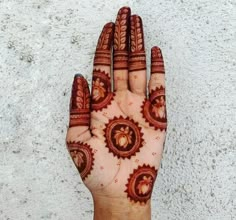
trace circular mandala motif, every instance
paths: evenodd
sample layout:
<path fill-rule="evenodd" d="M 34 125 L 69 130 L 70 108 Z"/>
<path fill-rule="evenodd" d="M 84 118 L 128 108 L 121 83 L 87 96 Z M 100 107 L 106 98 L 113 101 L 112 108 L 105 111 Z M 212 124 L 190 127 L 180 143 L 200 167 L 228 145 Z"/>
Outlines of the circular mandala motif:
<path fill-rule="evenodd" d="M 80 142 L 76 143 L 69 143 L 68 146 L 70 153 L 71 156 L 76 166 L 80 173 L 82 179 L 85 180 L 86 178 L 90 173 L 93 168 L 94 163 L 94 158 L 93 153 L 91 148 L 88 144 L 84 144 Z"/>
<path fill-rule="evenodd" d="M 95 110 L 101 110 L 106 107 L 110 104 L 113 98 L 113 94 L 111 91 L 111 80 L 109 76 L 103 70 L 103 72 L 99 70 L 94 70 L 93 74 L 92 91 L 92 109 Z"/>
<path fill-rule="evenodd" d="M 150 98 L 144 102 L 142 109 L 142 113 L 147 122 L 149 122 L 150 126 L 153 126 L 155 129 L 166 130 L 167 126 L 166 104 L 165 95 L 165 90 L 162 86 L 161 88 L 156 90 L 152 92 Z"/>
<path fill-rule="evenodd" d="M 110 152 L 111 152 L 116 156 L 119 158 L 129 158 L 134 155 L 138 152 L 144 141 L 142 137 L 143 135 L 141 132 L 141 128 L 131 119 L 126 119 L 122 117 L 117 118 L 115 117 L 114 119 L 110 120 L 108 124 L 106 124 L 106 128 L 104 129 L 105 133 L 105 136 L 107 143 L 106 147 L 108 147 Z"/>
<path fill-rule="evenodd" d="M 153 186 L 157 175 L 157 171 L 155 167 L 151 167 L 148 165 L 142 165 L 144 166 L 140 166 L 136 169 L 133 172 L 130 176 L 126 185 L 126 189 L 127 197 L 131 200 L 135 202 L 146 203 L 151 197 Z"/>

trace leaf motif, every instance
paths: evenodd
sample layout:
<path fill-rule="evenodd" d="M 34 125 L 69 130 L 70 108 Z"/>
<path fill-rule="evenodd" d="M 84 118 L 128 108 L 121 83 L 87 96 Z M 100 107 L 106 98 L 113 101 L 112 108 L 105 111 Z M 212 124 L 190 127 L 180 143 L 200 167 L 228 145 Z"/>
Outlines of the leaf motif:
<path fill-rule="evenodd" d="M 109 41 L 109 39 L 105 39 L 103 45 L 104 46 L 107 48 Z"/>
<path fill-rule="evenodd" d="M 131 51 L 134 52 L 135 52 L 143 50 L 143 36 L 141 24 L 140 20 L 137 19 L 135 23 L 133 18 L 131 21 Z"/>
<path fill-rule="evenodd" d="M 142 38 L 140 40 L 139 38 L 137 42 L 139 47 L 140 43 L 141 45 L 143 41 Z"/>
<path fill-rule="evenodd" d="M 142 35 L 141 30 L 141 28 L 137 28 L 136 31 L 139 35 L 140 32 Z"/>
<path fill-rule="evenodd" d="M 83 103 L 81 102 L 77 102 L 77 107 L 78 109 L 82 109 L 83 107 Z"/>
<path fill-rule="evenodd" d="M 135 46 L 131 46 L 131 51 L 134 52 L 135 52 L 136 47 Z"/>
<path fill-rule="evenodd" d="M 112 32 L 112 28 L 109 28 L 107 31 L 108 35 L 109 34 Z"/>
<path fill-rule="evenodd" d="M 117 46 L 118 46 L 118 39 L 116 38 L 114 38 L 114 45 Z"/>
<path fill-rule="evenodd" d="M 126 31 L 127 30 L 127 26 L 122 26 L 121 29 L 121 31 Z"/>
<path fill-rule="evenodd" d="M 138 33 L 140 34 L 137 34 L 138 39 L 142 38 L 142 33 Z"/>
<path fill-rule="evenodd" d="M 125 32 L 121 32 L 120 36 L 123 37 L 127 36 L 126 35 L 126 33 Z"/>
<path fill-rule="evenodd" d="M 126 39 L 124 36 L 123 39 L 122 37 L 120 42 L 122 43 L 125 43 Z"/>
<path fill-rule="evenodd" d="M 114 35 L 114 38 L 117 39 L 118 37 L 118 35 L 117 30 Z"/>
<path fill-rule="evenodd" d="M 124 44 L 122 44 L 119 49 L 122 50 L 124 50 L 126 45 Z"/>
<path fill-rule="evenodd" d="M 78 97 L 83 97 L 83 91 L 82 90 L 78 90 L 77 93 L 77 97 L 80 98 Z"/>
<path fill-rule="evenodd" d="M 104 27 L 104 28 L 99 38 L 97 47 L 98 49 L 102 49 L 107 50 L 109 47 L 109 40 L 111 36 L 112 32 L 112 27 L 108 26 Z"/>
<path fill-rule="evenodd" d="M 112 32 L 110 32 L 105 35 L 105 39 L 109 39 L 110 33 Z"/>
<path fill-rule="evenodd" d="M 140 52 L 143 48 L 143 47 L 142 44 L 138 45 L 138 49 Z"/>
<path fill-rule="evenodd" d="M 120 19 L 124 20 L 123 19 L 125 20 L 127 18 L 127 14 L 122 14 L 121 18 L 119 15 L 118 19 L 122 18 Z"/>
<path fill-rule="evenodd" d="M 122 20 L 120 23 L 121 27 L 122 26 L 126 24 L 126 20 Z"/>
<path fill-rule="evenodd" d="M 114 37 L 114 49 L 117 50 L 122 50 L 126 49 L 126 45 L 127 37 L 126 38 L 127 32 L 127 26 L 128 16 L 129 10 L 127 9 L 121 9 L 123 10 L 119 11 L 116 21 L 116 25 Z"/>

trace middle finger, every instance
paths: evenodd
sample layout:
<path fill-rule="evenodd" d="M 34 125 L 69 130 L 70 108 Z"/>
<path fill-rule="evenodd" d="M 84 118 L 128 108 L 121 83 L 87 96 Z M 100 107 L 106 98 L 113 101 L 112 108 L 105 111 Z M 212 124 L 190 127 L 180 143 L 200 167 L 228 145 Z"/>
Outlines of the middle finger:
<path fill-rule="evenodd" d="M 130 19 L 130 15 L 131 11 L 129 7 L 124 7 L 119 10 L 115 24 L 114 43 L 114 55 L 113 59 L 114 63 L 113 62 L 114 74 L 114 85 L 115 91 L 120 91 L 129 89 L 128 88 L 128 59 L 129 45 Z"/>

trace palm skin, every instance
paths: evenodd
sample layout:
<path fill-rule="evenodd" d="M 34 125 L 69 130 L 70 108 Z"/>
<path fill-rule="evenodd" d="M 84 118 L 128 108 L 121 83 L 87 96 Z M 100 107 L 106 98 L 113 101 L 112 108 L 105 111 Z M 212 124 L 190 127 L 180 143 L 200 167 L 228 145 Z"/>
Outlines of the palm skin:
<path fill-rule="evenodd" d="M 161 160 L 167 124 L 166 120 L 165 97 L 164 72 L 163 61 L 160 49 L 156 47 L 152 47 L 152 57 L 151 76 L 148 87 L 149 95 L 148 100 L 146 96 L 146 64 L 142 25 L 141 18 L 135 15 L 130 16 L 130 8 L 124 7 L 119 11 L 115 25 L 111 23 L 106 24 L 99 39 L 95 55 L 92 87 L 92 91 L 90 95 L 86 80 L 80 75 L 75 76 L 73 85 L 70 112 L 70 127 L 67 134 L 67 141 L 68 149 L 75 164 L 81 175 L 82 179 L 94 197 L 122 199 L 128 204 L 143 205 L 149 203 L 153 187 Z M 113 74 L 114 88 L 114 92 L 112 91 L 111 80 L 111 62 L 108 56 L 111 52 L 112 45 L 114 49 L 113 55 L 114 69 Z"/>

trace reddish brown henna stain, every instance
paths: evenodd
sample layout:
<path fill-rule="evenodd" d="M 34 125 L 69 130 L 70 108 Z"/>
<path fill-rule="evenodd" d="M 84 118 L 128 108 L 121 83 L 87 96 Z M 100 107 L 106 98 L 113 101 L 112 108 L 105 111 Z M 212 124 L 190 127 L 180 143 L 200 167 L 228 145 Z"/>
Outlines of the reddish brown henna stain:
<path fill-rule="evenodd" d="M 69 127 L 78 126 L 89 126 L 90 110 L 90 97 L 88 85 L 86 81 L 83 77 L 75 77 L 74 80 L 72 90 L 72 94 L 70 108 L 70 120 Z"/>
<path fill-rule="evenodd" d="M 149 125 L 155 128 L 155 130 L 159 129 L 162 130 L 166 130 L 167 126 L 166 104 L 165 97 L 165 90 L 161 85 L 161 87 L 156 89 L 156 90 L 151 92 L 149 99 L 150 100 L 145 100 L 142 106 L 142 111 L 141 111 L 147 123 L 148 121 Z"/>
<path fill-rule="evenodd" d="M 113 94 L 111 91 L 111 80 L 108 74 L 107 75 L 104 71 L 98 70 L 95 69 L 93 73 L 92 88 L 92 109 L 96 111 L 101 110 L 105 108 L 110 104 L 113 99 Z"/>
<path fill-rule="evenodd" d="M 153 187 L 157 174 L 157 170 L 153 167 L 144 164 L 143 166 L 138 166 L 138 168 L 134 170 L 132 174 L 130 174 L 130 176 L 126 185 L 126 189 L 125 192 L 127 193 L 127 197 L 132 201 L 136 203 L 138 202 L 142 204 L 146 204 L 146 203 L 151 197 Z"/>
<path fill-rule="evenodd" d="M 112 22 L 105 25 L 101 34 L 99 38 L 95 54 L 94 63 L 94 65 L 101 65 L 110 66 L 111 64 L 111 48 L 113 37 L 114 28 L 114 24 Z"/>
<path fill-rule="evenodd" d="M 85 180 L 91 172 L 93 168 L 94 162 L 94 155 L 90 146 L 81 142 L 76 143 L 74 142 L 70 143 L 67 143 L 68 149 L 70 152 L 70 154 L 76 166 L 80 173 L 82 179 Z"/>
<path fill-rule="evenodd" d="M 140 17 L 135 15 L 134 15 L 132 16 L 131 17 L 131 44 L 130 51 L 131 49 L 129 60 L 129 71 L 131 72 L 133 71 L 146 70 L 146 59 L 144 43 L 144 37 L 142 25 L 142 21 Z"/>
<path fill-rule="evenodd" d="M 156 47 L 153 47 L 151 51 L 151 74 L 156 73 L 162 73 L 164 74 L 165 72 L 164 67 L 164 63 L 162 54 L 160 48 Z"/>
<path fill-rule="evenodd" d="M 128 57 L 129 37 L 129 28 L 130 8 L 126 7 L 122 7 L 118 13 L 115 25 L 114 42 L 114 58 L 113 56 L 114 64 L 114 70 L 121 69 L 128 69 Z"/>
<path fill-rule="evenodd" d="M 143 145 L 143 133 L 141 133 L 141 129 L 136 122 L 135 122 L 131 119 L 124 118 L 120 116 L 119 118 L 116 117 L 111 120 L 109 120 L 108 124 L 105 125 L 105 129 L 104 129 L 106 141 L 106 146 L 112 154 L 118 158 L 130 158 L 140 151 L 140 149 Z"/>

